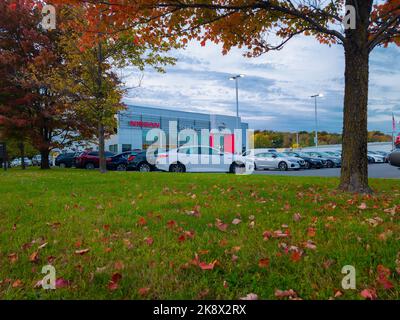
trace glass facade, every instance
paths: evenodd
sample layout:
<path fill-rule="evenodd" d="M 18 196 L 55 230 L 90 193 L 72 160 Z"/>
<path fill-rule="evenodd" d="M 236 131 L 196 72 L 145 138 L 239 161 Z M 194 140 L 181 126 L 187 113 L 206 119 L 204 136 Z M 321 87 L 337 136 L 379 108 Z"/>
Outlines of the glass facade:
<path fill-rule="evenodd" d="M 146 137 L 149 131 L 153 129 L 161 129 L 165 134 L 167 149 L 171 147 L 173 148 L 178 147 L 175 145 L 169 146 L 170 132 L 174 135 L 179 133 L 179 145 L 186 143 L 190 139 L 189 134 L 192 129 L 197 135 L 197 144 L 202 145 L 209 145 L 215 143 L 219 140 L 222 147 L 227 144 L 232 147 L 231 139 L 223 135 L 214 138 L 209 135 L 202 136 L 202 129 L 206 129 L 207 131 L 229 129 L 232 133 L 237 124 L 237 118 L 232 116 L 201 114 L 203 113 L 184 112 L 180 111 L 136 106 L 128 106 L 127 110 L 118 114 L 118 128 L 117 133 L 110 144 L 109 148 L 115 152 L 115 144 L 119 152 L 128 151 L 134 149 L 146 149 L 156 141 L 148 141 Z M 247 124 L 242 124 L 242 128 L 247 128 Z M 182 133 L 181 130 L 189 129 Z"/>

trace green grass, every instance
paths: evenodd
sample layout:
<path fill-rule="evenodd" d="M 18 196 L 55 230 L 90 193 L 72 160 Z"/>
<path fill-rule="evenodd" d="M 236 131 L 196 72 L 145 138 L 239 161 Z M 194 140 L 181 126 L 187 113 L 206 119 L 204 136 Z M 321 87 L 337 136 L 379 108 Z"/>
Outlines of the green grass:
<path fill-rule="evenodd" d="M 339 290 L 344 294 L 336 299 L 362 299 L 360 292 L 366 288 L 375 288 L 379 299 L 400 299 L 399 275 L 396 271 L 396 257 L 400 250 L 400 184 L 398 180 L 370 180 L 376 193 L 373 197 L 342 194 L 335 190 L 339 180 L 327 178 L 300 178 L 273 176 L 237 176 L 224 174 L 110 173 L 103 175 L 95 171 L 53 169 L 47 172 L 31 169 L 26 171 L 14 170 L 0 174 L 0 299 L 237 299 L 251 293 L 257 294 L 260 299 L 276 299 L 274 291 L 293 289 L 301 299 L 329 299 Z M 33 287 L 42 278 L 41 269 L 49 260 L 56 269 L 58 277 L 69 281 L 69 286 L 49 291 Z M 357 272 L 357 290 L 341 290 L 342 270 L 343 265 L 353 265 Z M 377 265 L 382 265 L 391 270 L 389 279 L 395 287 L 386 291 L 378 281 Z M 263 231 L 287 230 L 291 231 L 288 238 L 263 240 Z M 297 247 L 304 252 L 299 261 L 294 262 L 284 249 L 284 245 Z M 203 270 L 192 261 L 197 253 L 202 262 L 218 261 L 213 270 Z M 108 285 L 114 272 L 123 276 L 115 290 L 109 290 Z M 224 233 L 215 226 L 217 218 L 230 225 Z M 194 231 L 194 237 L 179 242 L 179 237 L 186 231 Z M 365 220 L 376 216 L 383 220 L 375 227 Z M 269 258 L 270 264 L 265 268 L 259 267 L 259 259 Z M 307 240 L 315 241 L 316 249 L 304 248 Z M 200 212 L 200 217 L 188 215 L 197 205 Z M 302 219 L 298 222 L 293 219 L 294 213 L 300 213 Z M 317 229 L 314 237 L 306 231 L 311 227 Z M 78 255 L 75 250 L 90 249 L 86 254 Z M 29 259 L 33 252 L 39 252 L 35 262 Z M 243 221 L 236 225 L 230 223 L 237 217 Z M 150 245 L 144 240 L 151 237 L 155 241 Z M 176 221 L 176 226 L 168 227 L 168 221 Z M 366 210 L 358 208 L 362 203 L 367 204 Z M 145 219 L 146 225 L 139 224 L 141 217 Z M 37 248 L 44 243 L 48 244 L 41 249 Z M 145 293 L 139 288 L 148 288 Z M 387 210 L 396 206 L 398 210 Z"/>

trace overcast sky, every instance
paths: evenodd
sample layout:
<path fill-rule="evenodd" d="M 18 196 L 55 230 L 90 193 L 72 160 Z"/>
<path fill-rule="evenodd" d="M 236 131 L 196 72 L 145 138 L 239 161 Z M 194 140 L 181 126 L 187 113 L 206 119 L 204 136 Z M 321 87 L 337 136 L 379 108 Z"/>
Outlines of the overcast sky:
<path fill-rule="evenodd" d="M 158 107 L 169 109 L 231 115 L 235 115 L 235 85 L 233 81 L 229 81 L 229 77 L 236 74 L 245 74 L 245 78 L 240 79 L 240 111 L 243 121 L 248 122 L 253 129 L 279 130 L 284 131 L 314 130 L 314 101 L 308 96 L 321 92 L 325 96 L 319 99 L 319 129 L 331 132 L 341 132 L 342 122 L 344 79 L 344 65 L 343 48 L 339 46 L 330 47 L 320 44 L 311 37 L 299 37 L 292 40 L 280 51 L 268 53 L 258 58 L 245 58 L 241 50 L 234 50 L 224 57 L 219 46 L 209 43 L 204 48 L 194 42 L 184 51 L 175 51 L 171 54 L 178 59 L 177 65 L 167 68 L 167 74 L 160 74 L 147 69 L 140 87 L 129 90 L 125 102 L 129 104 Z M 374 51 L 371 58 L 369 108 L 369 130 L 382 130 L 388 134 L 392 129 L 391 114 L 392 108 L 400 121 L 400 49 L 393 46 L 387 49 L 379 48 Z M 127 71 L 130 76 L 127 82 L 128 87 L 137 85 L 138 74 L 133 72 Z"/>

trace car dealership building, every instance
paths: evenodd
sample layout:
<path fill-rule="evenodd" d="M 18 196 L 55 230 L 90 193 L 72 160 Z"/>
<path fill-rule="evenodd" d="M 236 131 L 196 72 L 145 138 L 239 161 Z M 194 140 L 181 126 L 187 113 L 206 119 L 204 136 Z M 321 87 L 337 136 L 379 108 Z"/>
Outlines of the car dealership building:
<path fill-rule="evenodd" d="M 127 109 L 118 113 L 118 122 L 117 133 L 106 141 L 106 150 L 117 153 L 138 149 L 145 149 L 155 141 L 153 140 L 147 140 L 147 135 L 150 130 L 155 129 L 161 129 L 166 135 L 166 147 L 169 148 L 169 133 L 175 131 L 170 131 L 173 127 L 179 132 L 186 129 L 194 130 L 198 136 L 198 144 L 220 145 L 225 151 L 234 152 L 235 146 L 233 132 L 239 126 L 242 130 L 242 150 L 244 149 L 246 141 L 246 131 L 248 128 L 248 123 L 242 123 L 240 118 L 233 116 L 187 112 L 148 107 L 128 105 Z M 205 136 L 201 134 L 203 129 L 209 130 L 211 133 L 206 142 L 204 141 Z M 181 145 L 188 142 L 180 135 L 178 139 L 178 144 Z M 215 140 L 217 136 L 220 139 L 218 144 Z"/>

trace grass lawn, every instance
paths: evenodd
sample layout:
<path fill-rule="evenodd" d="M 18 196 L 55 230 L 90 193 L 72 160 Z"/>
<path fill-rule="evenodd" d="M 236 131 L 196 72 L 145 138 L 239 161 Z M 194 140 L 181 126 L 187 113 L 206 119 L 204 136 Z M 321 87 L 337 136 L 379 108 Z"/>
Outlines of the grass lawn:
<path fill-rule="evenodd" d="M 24 172 L 15 170 L 0 174 L 0 299 L 237 299 L 253 292 L 261 299 L 277 299 L 276 290 L 294 290 L 296 294 L 288 293 L 292 298 L 313 299 L 345 299 L 363 299 L 360 293 L 366 288 L 379 299 L 400 299 L 400 180 L 370 180 L 376 192 L 375 196 L 361 196 L 338 193 L 335 188 L 339 180 L 327 178 L 300 178 L 273 176 L 237 176 L 224 174 L 110 173 L 103 175 L 95 171 L 53 169 L 47 172 L 30 169 Z M 34 286 L 42 279 L 41 268 L 50 262 L 57 270 L 57 290 L 45 290 Z M 356 267 L 357 290 L 342 290 L 342 269 L 346 264 Z"/>

